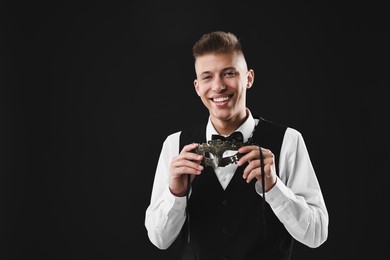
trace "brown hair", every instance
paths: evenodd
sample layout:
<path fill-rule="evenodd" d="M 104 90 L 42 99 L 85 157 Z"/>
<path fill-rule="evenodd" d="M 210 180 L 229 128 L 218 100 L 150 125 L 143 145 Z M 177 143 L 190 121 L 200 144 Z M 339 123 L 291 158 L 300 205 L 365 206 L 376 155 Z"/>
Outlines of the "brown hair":
<path fill-rule="evenodd" d="M 220 31 L 213 32 L 207 33 L 201 36 L 197 42 L 193 45 L 192 52 L 195 59 L 200 56 L 211 53 L 227 53 L 236 51 L 243 54 L 242 47 L 237 37 L 233 33 Z"/>

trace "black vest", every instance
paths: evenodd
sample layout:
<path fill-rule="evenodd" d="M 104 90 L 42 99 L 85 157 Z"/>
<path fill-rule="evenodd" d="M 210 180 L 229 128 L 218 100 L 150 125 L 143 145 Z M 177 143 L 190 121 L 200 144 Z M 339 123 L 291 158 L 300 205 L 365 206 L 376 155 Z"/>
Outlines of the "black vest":
<path fill-rule="evenodd" d="M 176 243 L 181 243 L 182 259 L 188 260 L 192 259 L 203 260 L 230 259 L 239 260 L 262 259 L 276 259 L 285 260 L 290 259 L 293 239 L 275 215 L 267 203 L 263 203 L 263 199 L 255 190 L 256 178 L 249 184 L 242 178 L 243 170 L 247 165 L 243 165 L 237 169 L 226 190 L 222 188 L 212 168 L 207 166 L 200 176 L 196 176 L 192 184 L 192 189 L 188 204 L 190 220 L 190 242 L 187 241 L 187 222 L 183 227 L 181 234 L 177 239 Z M 261 146 L 272 151 L 275 157 L 276 169 L 278 174 L 279 155 L 286 128 L 258 117 L 254 117 L 260 119 L 253 135 L 254 141 Z M 195 142 L 200 143 L 206 142 L 206 123 L 182 131 L 180 137 L 180 152 L 184 145 Z"/>

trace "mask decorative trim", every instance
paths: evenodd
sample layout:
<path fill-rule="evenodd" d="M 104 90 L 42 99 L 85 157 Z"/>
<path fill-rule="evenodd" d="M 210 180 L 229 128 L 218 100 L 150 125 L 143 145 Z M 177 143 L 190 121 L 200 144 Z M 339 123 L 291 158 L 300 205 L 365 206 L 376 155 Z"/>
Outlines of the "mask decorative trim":
<path fill-rule="evenodd" d="M 211 153 L 214 157 L 204 157 L 201 163 L 205 166 L 220 167 L 224 167 L 230 164 L 236 163 L 242 156 L 242 154 L 238 152 L 233 155 L 229 156 L 223 157 L 224 152 L 229 151 L 236 151 L 240 148 L 244 146 L 252 145 L 256 145 L 251 138 L 247 142 L 229 141 L 231 140 L 223 141 L 218 139 L 216 140 L 211 140 L 206 143 L 202 143 L 198 145 L 198 147 L 193 151 L 198 154 Z"/>

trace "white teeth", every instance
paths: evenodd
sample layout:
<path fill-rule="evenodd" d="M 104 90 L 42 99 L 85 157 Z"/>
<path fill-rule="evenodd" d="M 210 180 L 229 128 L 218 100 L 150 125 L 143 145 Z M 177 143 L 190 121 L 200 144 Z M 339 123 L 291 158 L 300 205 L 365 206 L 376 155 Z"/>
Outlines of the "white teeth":
<path fill-rule="evenodd" d="M 213 101 L 216 102 L 223 102 L 228 100 L 230 98 L 228 97 L 222 97 L 218 98 L 214 98 Z"/>

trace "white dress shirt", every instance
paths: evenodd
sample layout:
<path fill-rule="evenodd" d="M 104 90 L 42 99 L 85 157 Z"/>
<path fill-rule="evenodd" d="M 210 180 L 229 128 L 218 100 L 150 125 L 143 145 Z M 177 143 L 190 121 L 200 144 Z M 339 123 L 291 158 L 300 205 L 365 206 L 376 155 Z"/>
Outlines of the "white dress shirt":
<path fill-rule="evenodd" d="M 317 247 L 327 240 L 328 232 L 328 214 L 318 181 L 302 136 L 297 130 L 287 127 L 281 148 L 279 160 L 279 176 L 274 187 L 265 194 L 266 201 L 294 239 L 310 247 Z M 145 225 L 150 241 L 157 247 L 161 249 L 167 249 L 174 241 L 180 232 L 185 220 L 186 197 L 176 197 L 169 191 L 170 164 L 171 160 L 180 153 L 179 148 L 180 131 L 167 136 L 163 144 L 155 174 L 150 203 L 145 214 Z M 236 163 L 229 166 L 213 168 L 224 190 L 227 187 L 237 167 Z M 248 118 L 237 130 L 243 132 L 244 142 L 250 137 L 257 122 L 248 110 L 249 114 Z M 206 130 L 206 139 L 211 140 L 211 134 L 218 134 L 209 119 Z M 255 186 L 257 193 L 262 196 L 262 185 L 258 181 Z"/>

